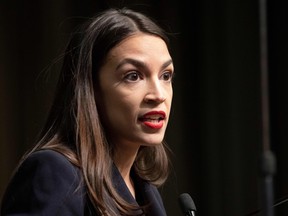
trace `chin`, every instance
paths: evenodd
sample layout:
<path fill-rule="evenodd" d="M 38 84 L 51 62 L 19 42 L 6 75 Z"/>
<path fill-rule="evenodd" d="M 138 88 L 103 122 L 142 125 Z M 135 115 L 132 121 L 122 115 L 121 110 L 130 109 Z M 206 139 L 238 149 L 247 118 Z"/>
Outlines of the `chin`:
<path fill-rule="evenodd" d="M 154 140 L 144 141 L 145 144 L 142 145 L 147 146 L 152 146 L 161 145 L 163 141 L 163 139 L 159 139 L 155 140 L 157 139 Z"/>

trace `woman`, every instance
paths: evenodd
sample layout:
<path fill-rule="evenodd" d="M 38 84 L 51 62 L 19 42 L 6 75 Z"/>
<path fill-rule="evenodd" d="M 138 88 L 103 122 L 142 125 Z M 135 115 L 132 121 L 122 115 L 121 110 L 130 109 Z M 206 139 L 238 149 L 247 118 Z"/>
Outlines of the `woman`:
<path fill-rule="evenodd" d="M 79 30 L 75 32 L 66 50 L 55 99 L 46 124 L 36 146 L 22 160 L 6 191 L 2 204 L 1 215 L 153 215 L 157 216 L 166 215 L 163 203 L 157 187 L 163 184 L 167 178 L 169 161 L 167 154 L 167 148 L 163 142 L 165 132 L 168 122 L 173 93 L 172 89 L 173 63 L 167 46 L 168 40 L 163 30 L 143 14 L 127 9 L 110 9 L 91 19 Z"/>

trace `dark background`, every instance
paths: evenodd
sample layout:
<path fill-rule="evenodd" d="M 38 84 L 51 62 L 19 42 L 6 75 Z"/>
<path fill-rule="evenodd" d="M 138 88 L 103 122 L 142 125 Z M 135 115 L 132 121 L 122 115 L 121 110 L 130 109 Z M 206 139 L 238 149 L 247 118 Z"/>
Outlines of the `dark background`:
<path fill-rule="evenodd" d="M 61 61 L 57 59 L 65 47 L 69 34 L 74 27 L 86 18 L 107 7 L 126 6 L 146 13 L 154 18 L 168 31 L 175 33 L 171 40 L 176 75 L 174 85 L 174 96 L 172 113 L 166 139 L 174 153 L 172 160 L 174 168 L 168 181 L 161 191 L 169 216 L 182 215 L 178 206 L 177 199 L 180 193 L 187 192 L 191 195 L 201 216 L 243 216 L 261 207 L 261 197 L 262 191 L 259 159 L 262 153 L 261 103 L 259 31 L 259 2 L 254 0 L 193 0 L 189 1 L 171 0 L 138 1 L 112 0 L 108 1 L 76 0 L 27 1 L 3 0 L 0 3 L 0 162 L 0 198 L 21 155 L 33 145 L 35 138 L 43 125 L 50 106 Z M 274 197 L 276 201 L 288 194 L 288 154 L 287 135 L 288 130 L 287 59 L 288 39 L 287 24 L 287 3 L 283 0 L 269 0 L 268 5 L 268 30 L 270 114 L 271 147 L 277 159 L 277 171 L 274 177 Z M 283 204 L 275 208 L 277 216 L 288 215 L 288 204 Z"/>

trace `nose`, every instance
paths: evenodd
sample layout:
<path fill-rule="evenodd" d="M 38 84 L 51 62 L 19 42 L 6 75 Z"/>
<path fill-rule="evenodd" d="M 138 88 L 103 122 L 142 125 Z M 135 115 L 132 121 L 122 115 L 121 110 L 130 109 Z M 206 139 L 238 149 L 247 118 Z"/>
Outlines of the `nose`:
<path fill-rule="evenodd" d="M 149 82 L 149 85 L 147 85 L 147 94 L 145 96 L 144 101 L 147 103 L 161 103 L 165 101 L 166 99 L 164 86 L 162 84 L 161 86 L 161 81 L 157 79 Z"/>

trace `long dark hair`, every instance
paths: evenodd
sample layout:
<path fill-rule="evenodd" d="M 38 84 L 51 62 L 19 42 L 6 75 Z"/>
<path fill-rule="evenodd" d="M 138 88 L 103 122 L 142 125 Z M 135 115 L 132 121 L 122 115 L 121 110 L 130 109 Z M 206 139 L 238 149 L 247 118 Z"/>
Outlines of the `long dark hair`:
<path fill-rule="evenodd" d="M 160 37 L 168 44 L 168 39 L 165 32 L 153 21 L 149 18 L 141 13 L 136 12 L 129 9 L 109 9 L 91 18 L 73 33 L 66 50 L 56 92 L 55 99 L 46 123 L 43 129 L 37 144 L 29 154 L 40 149 L 53 149 L 65 155 L 71 162 L 82 170 L 85 184 L 88 189 L 88 193 L 90 200 L 98 211 L 103 215 L 114 215 L 115 213 L 112 207 L 105 202 L 105 197 L 109 196 L 113 198 L 119 211 L 126 215 L 130 214 L 135 207 L 124 201 L 119 194 L 115 191 L 111 178 L 111 172 L 113 164 L 112 157 L 112 148 L 105 137 L 105 128 L 102 127 L 101 119 L 98 113 L 94 92 L 98 84 L 98 72 L 109 51 L 120 42 L 126 38 L 138 32 L 155 35 Z M 167 146 L 163 143 L 153 147 L 141 147 L 136 158 L 133 168 L 137 174 L 143 179 L 157 186 L 163 185 L 168 175 L 169 163 L 167 152 Z"/>

